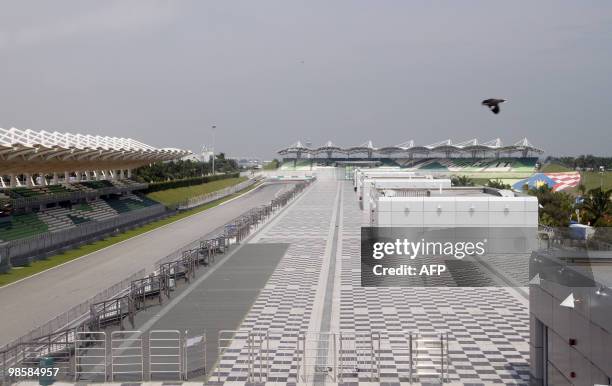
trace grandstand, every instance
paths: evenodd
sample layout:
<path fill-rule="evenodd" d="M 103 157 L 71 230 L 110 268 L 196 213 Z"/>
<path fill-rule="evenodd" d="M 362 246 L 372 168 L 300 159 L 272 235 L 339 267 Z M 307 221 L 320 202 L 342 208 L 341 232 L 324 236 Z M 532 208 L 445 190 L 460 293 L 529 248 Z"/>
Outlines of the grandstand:
<path fill-rule="evenodd" d="M 330 141 L 318 148 L 304 147 L 300 141 L 277 152 L 284 158 L 280 169 L 289 170 L 306 170 L 318 165 L 349 166 L 362 166 L 366 164 L 378 166 L 394 166 L 416 171 L 439 172 L 455 174 L 488 173 L 514 173 L 516 178 L 533 173 L 536 167 L 538 157 L 544 151 L 532 145 L 526 137 L 510 145 L 503 145 L 502 140 L 498 138 L 487 142 L 480 142 L 476 139 L 454 143 L 450 139 L 425 146 L 415 145 L 414 140 L 393 146 L 376 147 L 369 141 L 358 146 L 348 147 L 340 147 L 335 145 Z"/>
<path fill-rule="evenodd" d="M 23 204 L 12 210 L 10 214 L 0 219 L 0 242 L 25 238 L 49 231 L 53 232 L 72 228 L 90 221 L 104 221 L 132 211 L 160 204 L 152 199 L 132 193 L 132 189 L 137 190 L 147 186 L 146 184 L 140 184 L 129 182 L 92 181 L 69 185 L 70 187 L 52 185 L 44 187 L 4 189 L 5 200 Z M 79 192 L 86 192 L 91 199 L 80 200 Z M 76 193 L 77 200 L 70 200 L 70 193 Z M 127 187 L 131 190 L 124 191 Z M 25 204 L 21 200 L 26 199 Z"/>
<path fill-rule="evenodd" d="M 159 149 L 129 138 L 108 137 L 67 133 L 0 128 L 0 187 L 4 188 L 56 185 L 61 183 L 68 184 L 85 180 L 103 180 L 130 177 L 133 169 L 153 162 L 178 159 L 191 153 L 188 151 L 171 148 Z"/>
<path fill-rule="evenodd" d="M 132 139 L 65 133 L 0 128 L 0 253 L 13 257 L 20 253 L 24 254 L 33 248 L 35 237 L 40 243 L 41 249 L 52 250 L 51 235 L 63 234 L 56 238 L 65 246 L 77 233 L 81 242 L 90 235 L 100 234 L 116 227 L 149 219 L 162 215 L 166 210 L 164 206 L 137 193 L 149 185 L 130 180 L 133 168 L 155 162 L 177 159 L 191 152 L 170 148 L 158 149 Z M 6 259 L 2 259 L 0 270 L 6 270 Z M 44 235 L 49 235 L 48 241 L 40 241 Z M 27 248 L 23 246 L 23 242 L 32 244 Z M 78 228 L 74 235 L 68 234 Z M 19 242 L 20 248 L 13 247 Z"/>

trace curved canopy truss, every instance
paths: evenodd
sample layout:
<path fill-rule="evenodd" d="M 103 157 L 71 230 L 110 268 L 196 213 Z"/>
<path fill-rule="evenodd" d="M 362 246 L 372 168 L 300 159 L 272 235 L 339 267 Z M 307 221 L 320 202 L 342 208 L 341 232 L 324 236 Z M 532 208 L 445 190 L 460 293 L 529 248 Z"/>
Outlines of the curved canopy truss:
<path fill-rule="evenodd" d="M 326 153 L 329 159 L 333 154 L 337 154 L 349 156 L 356 153 L 367 154 L 368 158 L 377 157 L 391 157 L 396 158 L 411 157 L 415 154 L 429 156 L 441 154 L 447 157 L 468 155 L 474 157 L 498 156 L 505 155 L 519 155 L 525 157 L 531 154 L 543 154 L 543 150 L 532 145 L 526 137 L 510 145 L 504 145 L 499 138 L 482 143 L 476 138 L 456 143 L 449 139 L 424 146 L 415 144 L 413 140 L 408 141 L 392 146 L 374 147 L 371 140 L 361 145 L 343 148 L 335 145 L 329 140 L 324 146 L 315 148 L 303 146 L 300 141 L 290 146 L 278 151 L 279 155 L 301 158 L 304 154 L 315 156 Z"/>
<path fill-rule="evenodd" d="M 73 174 L 78 171 L 84 172 L 128 170 L 128 174 L 131 169 L 157 161 L 164 161 L 176 159 L 192 153 L 188 151 L 172 148 L 156 148 L 130 138 L 124 138 L 55 132 L 0 128 L 0 177 L 19 175 L 65 173 Z"/>

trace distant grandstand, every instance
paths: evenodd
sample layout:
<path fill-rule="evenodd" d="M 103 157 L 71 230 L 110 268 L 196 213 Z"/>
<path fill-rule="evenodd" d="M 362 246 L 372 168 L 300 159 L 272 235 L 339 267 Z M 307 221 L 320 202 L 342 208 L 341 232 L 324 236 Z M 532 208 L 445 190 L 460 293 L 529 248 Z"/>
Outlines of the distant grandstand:
<path fill-rule="evenodd" d="M 284 158 L 281 168 L 292 169 L 306 169 L 316 165 L 351 166 L 392 166 L 404 168 L 411 170 L 425 170 L 429 172 L 470 173 L 517 173 L 517 175 L 533 173 L 539 156 L 544 151 L 532 145 L 526 137 L 510 145 L 503 145 L 502 140 L 498 138 L 487 142 L 480 142 L 476 139 L 457 143 L 453 143 L 450 139 L 425 146 L 415 145 L 414 140 L 393 146 L 376 147 L 369 141 L 359 146 L 347 147 L 340 147 L 335 145 L 330 141 L 324 146 L 315 148 L 303 146 L 300 141 L 277 152 Z"/>

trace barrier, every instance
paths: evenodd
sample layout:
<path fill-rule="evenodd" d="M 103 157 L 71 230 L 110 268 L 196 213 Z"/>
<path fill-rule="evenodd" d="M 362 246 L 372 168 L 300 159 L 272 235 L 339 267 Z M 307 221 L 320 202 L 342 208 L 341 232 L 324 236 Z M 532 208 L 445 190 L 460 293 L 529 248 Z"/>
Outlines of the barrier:
<path fill-rule="evenodd" d="M 94 331 L 99 330 L 103 327 L 113 324 L 118 324 L 122 330 L 124 327 L 123 322 L 125 317 L 127 316 L 133 328 L 134 324 L 135 306 L 132 296 L 129 294 L 126 295 L 97 303 L 91 305 L 90 318 L 88 322 L 89 328 Z"/>
<path fill-rule="evenodd" d="M 162 379 L 168 379 L 168 375 L 175 375 L 169 378 L 173 380 L 181 380 L 184 374 L 182 338 L 181 333 L 177 330 L 157 330 L 155 331 L 150 331 L 148 339 L 149 346 L 148 359 L 149 359 L 148 366 L 149 380 L 153 381 L 156 375 L 161 376 Z"/>
<path fill-rule="evenodd" d="M 202 376 L 206 374 L 208 370 L 206 364 L 207 358 L 206 354 L 207 346 L 207 340 L 205 331 L 202 335 L 189 336 L 189 331 L 185 331 L 183 338 L 183 379 L 188 380 L 198 376 Z"/>
<path fill-rule="evenodd" d="M 169 295 L 169 278 L 167 272 L 161 271 L 156 274 L 151 274 L 144 278 L 133 280 L 130 285 L 130 296 L 134 304 L 135 310 L 147 309 L 147 299 L 157 298 L 158 304 L 162 305 L 164 294 L 168 299 Z"/>
<path fill-rule="evenodd" d="M 106 299 L 112 298 L 125 291 L 129 286 L 131 281 L 138 277 L 144 275 L 145 270 L 141 270 L 126 279 L 100 292 L 91 298 L 52 319 L 41 326 L 34 329 L 10 343 L 4 346 L 0 352 L 13 351 L 18 350 L 19 343 L 28 342 L 46 342 L 50 339 L 63 341 L 66 334 L 70 335 L 74 333 L 75 329 L 82 329 L 84 324 L 89 318 L 91 310 L 91 305 Z"/>
<path fill-rule="evenodd" d="M 218 333 L 218 354 L 217 379 L 220 383 L 222 375 L 220 369 L 223 365 L 224 356 L 228 352 L 239 355 L 242 351 L 246 349 L 248 358 L 246 367 L 241 375 L 247 379 L 247 382 L 266 382 L 270 366 L 269 363 L 269 337 L 268 332 L 255 332 L 243 330 L 220 330 Z"/>
<path fill-rule="evenodd" d="M 90 221 L 82 224 L 74 228 L 40 234 L 29 238 L 14 240 L 0 244 L 0 248 L 2 255 L 8 258 L 17 265 L 22 260 L 25 262 L 31 260 L 31 256 L 36 256 L 78 243 L 92 240 L 97 237 L 101 237 L 113 232 L 143 225 L 161 217 L 171 214 L 162 204 L 140 209 L 125 213 L 117 217 L 101 221 Z"/>
<path fill-rule="evenodd" d="M 253 178 L 248 180 L 226 188 L 213 192 L 190 198 L 177 205 L 176 206 L 178 210 L 184 210 L 200 206 L 205 204 L 225 197 L 240 191 L 248 187 L 253 185 L 261 179 L 258 178 Z"/>
<path fill-rule="evenodd" d="M 341 382 L 346 376 L 353 375 L 366 373 L 371 382 L 380 378 L 380 364 L 381 338 L 379 332 L 364 333 L 344 332 L 338 333 L 339 345 L 339 354 L 340 359 L 339 378 Z"/>
<path fill-rule="evenodd" d="M 448 368 L 450 364 L 450 359 L 448 345 L 448 333 L 417 333 L 410 333 L 411 349 L 410 361 L 411 367 L 410 379 L 412 383 L 413 376 L 420 381 L 423 379 L 437 379 L 440 383 L 444 383 L 448 377 Z"/>
<path fill-rule="evenodd" d="M 302 382 L 311 382 L 324 383 L 328 381 L 333 382 L 337 382 L 338 376 L 337 334 L 332 332 L 302 332 L 298 339 L 298 346 L 297 350 L 298 356 L 298 367 L 297 378 Z"/>
<path fill-rule="evenodd" d="M 117 325 L 123 330 L 125 317 L 134 328 L 134 316 L 138 310 L 147 308 L 146 299 L 157 297 L 158 302 L 163 302 L 162 293 L 169 297 L 169 291 L 181 275 L 187 280 L 194 275 L 200 264 L 207 265 L 214 262 L 216 254 L 226 253 L 232 243 L 239 243 L 276 211 L 296 197 L 310 182 L 297 184 L 294 188 L 278 196 L 268 204 L 253 209 L 231 221 L 229 227 L 220 227 L 216 237 L 197 240 L 188 247 L 159 260 L 159 268 L 154 274 L 143 278 L 144 270 L 117 284 L 4 347 L 0 353 L 2 361 L 1 380 L 7 380 L 6 368 L 19 366 L 26 362 L 33 365 L 33 357 L 38 359 L 47 354 L 53 354 L 63 366 L 61 377 L 72 380 L 86 375 L 87 350 L 84 345 L 101 343 L 87 337 L 105 327 Z M 113 331 L 111 336 L 109 348 L 110 356 L 110 379 L 114 380 L 115 375 L 143 379 L 145 373 L 142 342 L 141 338 L 131 340 L 127 334 L 140 332 Z M 248 343 L 250 368 L 248 372 L 250 379 L 265 380 L 269 371 L 269 346 L 270 338 L 267 333 L 249 334 Z M 180 370 L 185 377 L 206 371 L 206 336 L 198 336 L 196 340 L 184 340 Z M 137 345 L 127 349 L 138 354 L 120 354 L 125 351 L 124 345 Z M 129 362 L 127 358 L 140 358 L 139 362 Z M 78 368 L 73 360 L 80 363 Z"/>
<path fill-rule="evenodd" d="M 90 381 L 98 381 L 105 382 L 107 378 L 107 337 L 105 332 L 76 332 L 74 359 L 75 357 L 74 382 L 85 380 Z"/>
<path fill-rule="evenodd" d="M 407 334 L 403 332 L 374 332 L 365 333 L 343 332 L 302 332 L 298 339 L 296 351 L 298 362 L 296 376 L 297 382 L 314 382 L 318 383 L 333 382 L 341 383 L 347 378 L 363 377 L 363 373 L 371 382 L 380 381 L 381 352 L 391 353 L 396 362 L 396 368 L 400 379 L 406 379 L 409 383 L 416 382 L 421 383 L 434 381 L 440 383 L 447 382 L 450 363 L 448 344 L 448 332 L 431 333 L 411 332 Z"/>
<path fill-rule="evenodd" d="M 188 331 L 170 330 L 153 330 L 144 335 L 139 331 L 114 331 L 109 335 L 103 332 L 81 331 L 62 332 L 63 340 L 49 339 L 50 343 L 46 345 L 36 342 L 25 343 L 22 350 L 12 353 L 20 356 L 11 361 L 3 357 L 3 368 L 7 368 L 7 363 L 17 363 L 19 367 L 38 368 L 43 357 L 52 357 L 55 362 L 54 366 L 59 368 L 58 379 L 84 382 L 107 381 L 182 381 L 204 376 L 210 372 L 206 367 L 206 333 L 190 336 Z M 443 384 L 449 381 L 450 358 L 448 332 L 433 332 L 377 331 L 357 333 L 351 331 L 327 332 L 299 332 L 294 357 L 298 360 L 294 375 L 297 383 L 351 382 L 355 378 L 372 382 L 385 382 L 381 377 L 381 354 L 394 359 L 394 367 L 401 382 L 408 384 L 438 383 Z M 272 342 L 278 343 L 283 335 L 281 331 L 221 330 L 218 334 L 218 366 L 212 376 L 220 384 L 229 377 L 243 378 L 247 383 L 266 383 L 271 379 Z M 22 379 L 12 378 L 5 375 L 2 379 L 7 383 Z"/>
<path fill-rule="evenodd" d="M 115 382 L 119 376 L 125 380 L 134 381 L 144 381 L 144 367 L 142 337 L 140 331 L 113 331 L 111 334 L 111 381 Z"/>

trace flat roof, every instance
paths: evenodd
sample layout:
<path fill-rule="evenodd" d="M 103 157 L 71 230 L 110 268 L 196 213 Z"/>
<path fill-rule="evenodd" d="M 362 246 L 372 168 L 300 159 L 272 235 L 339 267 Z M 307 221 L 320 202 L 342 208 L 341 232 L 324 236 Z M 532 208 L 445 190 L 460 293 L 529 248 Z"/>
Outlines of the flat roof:
<path fill-rule="evenodd" d="M 488 188 L 464 187 L 453 187 L 451 188 L 442 188 L 441 190 L 436 188 L 377 188 L 378 191 L 410 192 L 425 192 L 429 191 L 430 193 L 429 197 L 492 197 L 490 196 L 499 197 L 504 197 L 504 192 L 512 193 L 505 196 L 506 197 L 516 197 L 518 196 L 509 191 L 501 191 L 496 189 Z M 398 198 L 402 196 L 394 196 Z"/>

